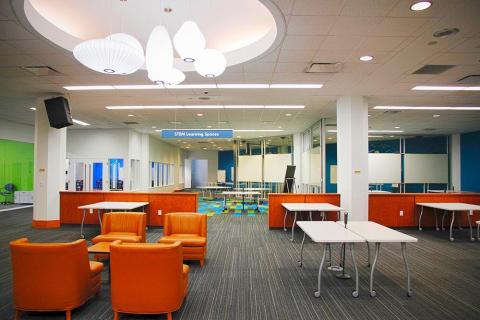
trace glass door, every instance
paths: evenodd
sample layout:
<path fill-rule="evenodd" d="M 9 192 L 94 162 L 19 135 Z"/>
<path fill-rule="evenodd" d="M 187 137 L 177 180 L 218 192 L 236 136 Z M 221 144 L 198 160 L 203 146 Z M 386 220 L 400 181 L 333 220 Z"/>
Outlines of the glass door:
<path fill-rule="evenodd" d="M 105 161 L 98 160 L 71 159 L 67 160 L 68 167 L 66 185 L 66 190 L 73 191 L 103 191 L 105 178 Z"/>

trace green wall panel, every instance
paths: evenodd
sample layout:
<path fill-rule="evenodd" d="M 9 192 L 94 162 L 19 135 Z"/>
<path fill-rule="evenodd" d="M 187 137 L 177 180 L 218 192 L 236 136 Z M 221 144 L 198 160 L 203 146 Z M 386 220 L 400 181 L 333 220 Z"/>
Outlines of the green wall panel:
<path fill-rule="evenodd" d="M 0 139 L 0 188 L 3 188 L 5 184 L 12 183 L 15 185 L 15 189 L 21 191 L 33 191 L 34 149 L 34 144 Z"/>

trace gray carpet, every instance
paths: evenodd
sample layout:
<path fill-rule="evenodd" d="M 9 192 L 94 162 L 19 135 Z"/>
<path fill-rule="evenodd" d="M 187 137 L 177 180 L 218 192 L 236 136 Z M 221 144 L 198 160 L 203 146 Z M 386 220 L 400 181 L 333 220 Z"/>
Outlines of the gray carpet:
<path fill-rule="evenodd" d="M 376 275 L 377 298 L 371 298 L 368 294 L 368 279 L 369 270 L 366 265 L 366 246 L 358 246 L 356 252 L 360 270 L 360 297 L 356 299 L 351 296 L 354 280 L 337 280 L 331 272 L 324 273 L 321 299 L 313 297 L 321 253 L 320 246 L 310 242 L 306 244 L 304 269 L 296 266 L 301 232 L 297 232 L 297 241 L 293 244 L 288 241 L 287 234 L 280 230 L 269 231 L 267 227 L 267 217 L 262 215 L 236 217 L 228 215 L 216 215 L 208 220 L 209 239 L 207 259 L 204 269 L 195 262 L 191 262 L 190 287 L 189 294 L 181 309 L 173 315 L 175 319 L 380 319 L 480 319 L 480 242 L 468 242 L 468 230 L 456 231 L 456 242 L 450 243 L 446 232 L 402 230 L 419 238 L 419 242 L 408 246 L 407 250 L 412 274 L 413 298 L 406 298 L 406 283 L 399 245 L 384 245 L 381 250 Z M 79 226 L 64 226 L 58 230 L 36 230 L 31 228 L 32 208 L 0 214 L 0 319 L 10 319 L 13 314 L 10 260 L 8 246 L 10 240 L 26 236 L 32 241 L 68 241 L 77 239 L 79 235 Z M 112 319 L 109 286 L 104 283 L 101 298 L 93 298 L 85 305 L 72 313 L 73 319 Z M 64 313 L 27 313 L 21 319 L 64 319 Z M 147 238 L 149 242 L 156 241 L 161 235 L 162 229 L 149 229 Z M 124 315 L 122 319 L 165 319 L 165 315 L 153 316 Z M 86 236 L 90 238 L 99 232 L 96 227 L 87 227 Z M 338 260 L 338 247 L 334 247 L 334 260 Z"/>

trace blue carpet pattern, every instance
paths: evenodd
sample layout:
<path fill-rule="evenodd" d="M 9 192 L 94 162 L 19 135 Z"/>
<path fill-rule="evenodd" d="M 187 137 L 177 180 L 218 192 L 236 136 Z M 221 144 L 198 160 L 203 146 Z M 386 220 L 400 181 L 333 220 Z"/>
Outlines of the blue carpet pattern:
<path fill-rule="evenodd" d="M 268 211 L 268 203 L 269 202 L 265 201 L 259 205 L 259 211 L 254 210 L 257 208 L 256 203 L 246 202 L 245 205 L 245 210 L 242 214 L 242 204 L 241 200 L 229 200 L 227 203 L 227 210 L 224 211 L 224 204 L 223 200 L 218 199 L 212 200 L 207 200 L 201 199 L 199 203 L 199 212 L 211 216 L 218 214 L 231 214 L 234 216 L 254 216 L 260 214 L 266 214 Z"/>

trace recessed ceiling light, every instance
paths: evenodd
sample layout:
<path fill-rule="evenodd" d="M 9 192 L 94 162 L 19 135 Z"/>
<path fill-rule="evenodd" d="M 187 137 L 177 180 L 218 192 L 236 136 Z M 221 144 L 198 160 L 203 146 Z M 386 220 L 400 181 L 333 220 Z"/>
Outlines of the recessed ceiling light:
<path fill-rule="evenodd" d="M 220 109 L 224 107 L 221 105 L 185 105 L 184 108 L 187 109 Z"/>
<path fill-rule="evenodd" d="M 204 115 L 202 113 L 198 113 L 196 114 L 198 117 L 202 117 Z"/>
<path fill-rule="evenodd" d="M 76 119 L 72 119 L 72 122 L 79 125 L 85 126 L 89 126 L 90 124 L 87 123 Z"/>
<path fill-rule="evenodd" d="M 215 88 L 224 89 L 277 89 L 281 88 L 292 89 L 315 89 L 322 88 L 324 84 L 268 84 L 264 83 L 262 84 L 183 84 L 166 86 L 160 85 L 154 85 L 150 84 L 146 85 L 142 84 L 120 85 L 88 85 L 66 86 L 62 87 L 69 91 L 82 91 L 105 90 L 155 90 L 176 89 L 174 90 L 183 89 L 217 89 Z"/>
<path fill-rule="evenodd" d="M 454 110 L 461 111 L 476 110 L 480 110 L 480 107 L 470 106 L 453 107 L 443 106 L 375 106 L 374 109 L 387 110 Z"/>
<path fill-rule="evenodd" d="M 128 114 L 128 117 L 134 117 L 136 115 L 130 114 Z"/>
<path fill-rule="evenodd" d="M 238 134 L 237 138 L 241 138 L 240 134 L 239 136 Z"/>
<path fill-rule="evenodd" d="M 293 115 L 289 113 L 287 113 L 286 112 L 285 116 L 289 117 Z"/>
<path fill-rule="evenodd" d="M 440 115 L 438 114 L 434 114 L 433 117 L 436 118 L 440 117 Z"/>
<path fill-rule="evenodd" d="M 323 86 L 323 84 L 272 84 L 271 83 L 270 88 L 274 89 L 278 88 L 289 89 L 305 89 L 322 88 Z"/>
<path fill-rule="evenodd" d="M 400 129 L 400 126 L 395 126 L 394 128 L 396 129 Z"/>
<path fill-rule="evenodd" d="M 427 91 L 480 91 L 480 86 L 416 86 L 411 89 L 412 90 Z"/>
<path fill-rule="evenodd" d="M 115 88 L 114 86 L 110 85 L 98 85 L 96 86 L 64 86 L 63 88 L 70 91 L 89 90 L 114 90 Z"/>
<path fill-rule="evenodd" d="M 283 126 L 278 126 L 279 129 L 283 128 L 281 127 Z"/>
<path fill-rule="evenodd" d="M 153 129 L 154 129 L 158 128 L 155 126 L 150 127 Z"/>
<path fill-rule="evenodd" d="M 359 59 L 362 61 L 366 62 L 371 61 L 375 58 L 374 57 L 369 55 L 364 55 L 366 56 L 361 56 Z"/>
<path fill-rule="evenodd" d="M 106 106 L 106 109 L 113 110 L 133 110 L 152 109 L 180 109 L 185 107 L 180 105 L 162 106 L 156 106 L 152 105 L 148 106 L 136 106 L 132 105 L 130 106 Z"/>
<path fill-rule="evenodd" d="M 427 9 L 432 5 L 431 1 L 419 1 L 414 3 L 410 6 L 410 9 L 413 11 L 421 11 Z"/>
<path fill-rule="evenodd" d="M 218 88 L 225 89 L 267 89 L 269 88 L 269 84 L 217 84 Z"/>
<path fill-rule="evenodd" d="M 29 109 L 33 111 L 36 111 L 36 107 L 30 107 Z"/>
<path fill-rule="evenodd" d="M 401 130 L 382 130 L 372 129 L 367 131 L 369 132 L 367 133 L 402 133 L 405 131 Z M 329 133 L 337 133 L 337 129 L 330 129 L 326 131 Z"/>
<path fill-rule="evenodd" d="M 187 149 L 188 149 L 191 147 L 189 146 L 184 147 Z"/>
<path fill-rule="evenodd" d="M 225 105 L 224 108 L 227 109 L 262 109 L 266 107 L 263 105 Z"/>
<path fill-rule="evenodd" d="M 394 138 L 394 136 L 392 135 L 388 136 L 391 138 Z"/>
<path fill-rule="evenodd" d="M 302 105 L 265 105 L 265 108 L 268 109 L 302 109 L 306 106 Z"/>
<path fill-rule="evenodd" d="M 212 128 L 212 126 L 210 125 L 208 126 L 206 127 L 208 128 Z"/>
<path fill-rule="evenodd" d="M 326 139 L 331 140 L 332 140 L 332 137 L 329 137 Z"/>
<path fill-rule="evenodd" d="M 277 129 L 235 129 L 232 131 L 239 132 L 282 132 L 285 130 Z"/>
<path fill-rule="evenodd" d="M 205 147 L 201 149 L 206 150 L 208 149 Z"/>

